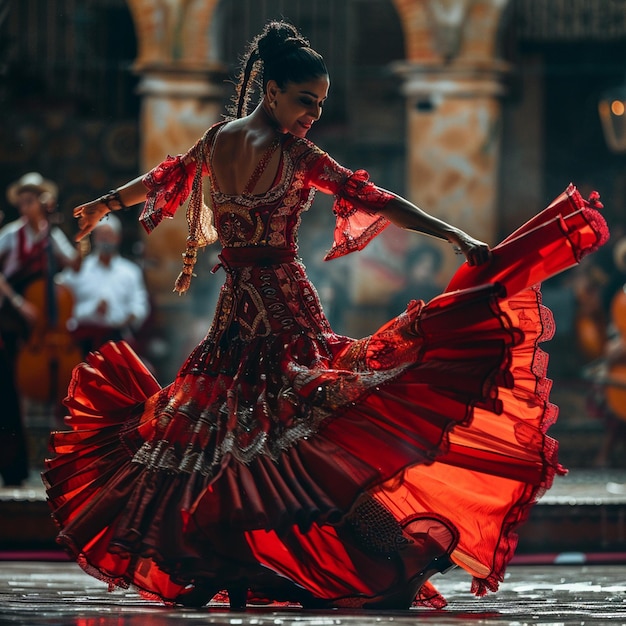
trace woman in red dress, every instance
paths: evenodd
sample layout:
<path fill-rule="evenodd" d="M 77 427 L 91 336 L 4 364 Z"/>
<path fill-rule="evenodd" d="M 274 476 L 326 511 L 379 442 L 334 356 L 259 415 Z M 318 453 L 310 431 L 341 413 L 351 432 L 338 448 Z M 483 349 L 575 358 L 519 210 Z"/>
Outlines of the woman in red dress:
<path fill-rule="evenodd" d="M 561 468 L 557 460 L 557 443 L 545 434 L 558 411 L 548 400 L 547 359 L 538 344 L 552 334 L 551 313 L 542 306 L 538 284 L 603 244 L 609 235 L 596 198 L 585 202 L 572 186 L 545 210 L 494 249 L 369 182 L 367 172 L 347 170 L 305 138 L 326 100 L 330 80 L 323 60 L 290 24 L 272 21 L 250 45 L 239 85 L 236 118 L 215 124 L 186 154 L 170 157 L 146 175 L 75 210 L 83 238 L 107 212 L 146 201 L 140 220 L 148 233 L 190 196 L 188 245 L 176 290 L 188 288 L 198 247 L 219 241 L 225 280 L 210 329 L 168 386 L 162 389 L 125 343 L 108 343 L 76 368 L 66 401 L 70 431 L 55 433 L 44 479 L 59 532 L 58 539 L 85 570 L 115 586 L 135 586 L 143 595 L 171 603 L 203 606 L 220 590 L 228 589 L 232 606 L 243 606 L 248 598 L 289 599 L 310 606 L 407 608 L 415 602 L 437 607 L 445 604 L 427 578 L 456 564 L 469 572 L 477 596 L 497 588 L 516 546 L 515 530 Z M 336 232 L 327 260 L 360 249 L 391 223 L 449 241 L 467 258 L 444 293 L 429 302 L 410 301 L 405 311 L 370 336 L 357 340 L 334 333 L 297 255 L 296 235 L 301 213 L 309 208 L 316 191 L 335 195 Z M 248 115 L 249 87 L 260 72 L 262 100 Z M 211 197 L 212 211 L 203 203 L 202 180 Z"/>

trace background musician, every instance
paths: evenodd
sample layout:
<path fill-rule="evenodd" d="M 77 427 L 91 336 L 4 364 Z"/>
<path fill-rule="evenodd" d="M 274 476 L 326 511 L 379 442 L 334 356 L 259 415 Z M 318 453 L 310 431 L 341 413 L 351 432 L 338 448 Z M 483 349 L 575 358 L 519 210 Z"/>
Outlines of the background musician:
<path fill-rule="evenodd" d="M 110 214 L 97 225 L 91 235 L 92 252 L 84 258 L 79 270 L 66 269 L 59 278 L 60 282 L 70 288 L 74 297 L 74 307 L 71 324 L 72 334 L 79 344 L 84 355 L 108 341 L 124 340 L 133 345 L 135 335 L 147 318 L 150 308 L 142 270 L 136 263 L 120 255 L 119 250 L 122 239 L 122 223 L 116 216 Z"/>
<path fill-rule="evenodd" d="M 3 226 L 0 231 L 0 396 L 3 400 L 3 409 L 0 413 L 0 471 L 5 485 L 20 485 L 27 477 L 29 467 L 16 366 L 19 352 L 31 336 L 33 328 L 40 322 L 45 321 L 46 309 L 32 300 L 29 290 L 37 281 L 52 279 L 57 270 L 69 266 L 78 267 L 80 260 L 78 252 L 58 226 L 52 225 L 50 218 L 56 208 L 57 194 L 57 185 L 36 172 L 26 174 L 8 187 L 6 196 L 9 203 L 19 210 L 19 218 Z"/>

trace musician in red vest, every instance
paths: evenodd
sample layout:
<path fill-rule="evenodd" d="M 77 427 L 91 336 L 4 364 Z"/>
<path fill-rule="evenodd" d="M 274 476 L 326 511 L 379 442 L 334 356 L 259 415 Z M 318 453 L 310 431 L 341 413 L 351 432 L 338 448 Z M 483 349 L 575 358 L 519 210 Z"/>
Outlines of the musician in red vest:
<path fill-rule="evenodd" d="M 78 252 L 58 226 L 52 225 L 50 217 L 56 207 L 58 191 L 57 185 L 36 172 L 26 174 L 7 188 L 7 201 L 19 209 L 19 218 L 0 228 L 0 395 L 3 399 L 3 408 L 0 418 L 0 474 L 5 485 L 20 485 L 28 476 L 28 457 L 21 413 L 20 401 L 15 385 L 15 361 L 21 342 L 28 334 L 29 327 L 34 324 L 39 314 L 38 309 L 22 295 L 27 287 L 34 281 L 68 266 L 78 267 L 80 260 Z M 48 259 L 53 259 L 55 267 L 49 268 Z M 49 243 L 52 253 L 49 257 L 46 250 Z"/>

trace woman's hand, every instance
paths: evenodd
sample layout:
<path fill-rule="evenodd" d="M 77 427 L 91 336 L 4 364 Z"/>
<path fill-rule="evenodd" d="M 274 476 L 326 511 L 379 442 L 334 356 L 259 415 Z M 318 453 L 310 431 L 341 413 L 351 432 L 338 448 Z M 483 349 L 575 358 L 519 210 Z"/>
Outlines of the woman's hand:
<path fill-rule="evenodd" d="M 73 216 L 78 219 L 79 232 L 75 237 L 75 241 L 79 241 L 91 232 L 104 216 L 111 211 L 102 200 L 98 199 L 76 207 L 73 212 Z"/>
<path fill-rule="evenodd" d="M 480 265 L 489 261 L 491 257 L 491 252 L 489 246 L 485 243 L 470 236 L 466 233 L 462 231 L 458 231 L 449 235 L 449 239 L 455 250 L 465 255 L 467 262 L 470 266 Z"/>

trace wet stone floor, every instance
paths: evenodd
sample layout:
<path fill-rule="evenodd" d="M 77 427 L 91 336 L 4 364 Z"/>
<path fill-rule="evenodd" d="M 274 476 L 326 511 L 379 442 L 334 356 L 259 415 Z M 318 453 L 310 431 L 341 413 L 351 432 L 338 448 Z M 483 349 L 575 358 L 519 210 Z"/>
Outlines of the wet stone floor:
<path fill-rule="evenodd" d="M 305 611 L 296 606 L 249 606 L 246 612 L 230 612 L 223 604 L 199 609 L 174 608 L 143 600 L 135 592 L 119 590 L 108 592 L 106 585 L 86 575 L 74 563 L 62 562 L 0 561 L 0 625 L 49 626 L 169 626 L 176 625 L 337 626 L 404 625 L 422 623 L 428 625 L 544 626 L 599 625 L 626 626 L 626 565 L 511 565 L 499 592 L 479 599 L 471 595 L 469 576 L 461 570 L 455 570 L 431 580 L 449 601 L 448 607 L 442 610 L 419 609 L 380 612 L 345 610 Z"/>

